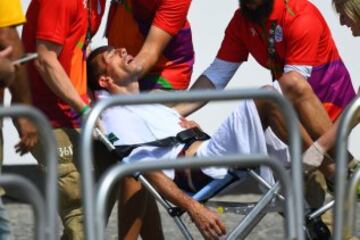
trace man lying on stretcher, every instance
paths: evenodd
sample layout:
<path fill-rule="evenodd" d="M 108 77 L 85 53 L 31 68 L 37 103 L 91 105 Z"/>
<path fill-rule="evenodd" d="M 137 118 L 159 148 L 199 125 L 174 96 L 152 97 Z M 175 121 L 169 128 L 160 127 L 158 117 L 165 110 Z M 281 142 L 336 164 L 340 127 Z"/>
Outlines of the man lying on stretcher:
<path fill-rule="evenodd" d="M 267 154 L 267 150 L 263 127 L 254 101 L 247 100 L 241 102 L 234 110 L 222 123 L 215 133 L 207 141 L 196 141 L 189 145 L 178 143 L 171 147 L 142 146 L 135 149 L 123 161 L 127 162 L 138 161 L 148 161 L 162 159 L 175 159 L 182 155 L 203 157 L 216 156 L 234 153 L 250 154 L 254 153 Z M 113 145 L 124 145 L 144 143 L 176 135 L 184 129 L 179 125 L 180 115 L 173 109 L 161 104 L 149 104 L 145 105 L 118 106 L 110 108 L 101 115 L 106 135 L 112 133 L 118 137 Z M 94 96 L 98 100 L 106 98 L 114 94 L 138 94 L 140 89 L 136 78 L 123 80 L 122 74 L 124 74 L 122 66 L 127 64 L 131 61 L 132 57 L 128 55 L 124 49 L 114 49 L 110 47 L 102 47 L 93 51 L 88 58 L 88 80 L 90 87 L 94 92 Z M 218 215 L 190 197 L 180 189 L 173 181 L 181 179 L 172 170 L 147 173 L 146 177 L 163 196 L 171 202 L 187 211 L 205 239 L 216 239 L 226 233 L 225 228 Z M 227 169 L 209 167 L 196 172 L 192 171 L 186 171 L 185 180 L 181 185 L 186 185 L 187 190 L 198 190 L 206 183 L 213 179 L 223 178 L 227 173 Z"/>

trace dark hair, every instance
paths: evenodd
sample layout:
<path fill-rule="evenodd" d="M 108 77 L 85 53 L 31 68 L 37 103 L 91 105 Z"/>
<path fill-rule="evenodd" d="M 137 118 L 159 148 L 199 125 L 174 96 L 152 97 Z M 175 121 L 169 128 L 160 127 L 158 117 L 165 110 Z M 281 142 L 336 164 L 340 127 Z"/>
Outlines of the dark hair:
<path fill-rule="evenodd" d="M 97 60 L 96 62 L 96 57 L 100 54 L 111 50 L 114 48 L 111 46 L 102 46 L 93 50 L 89 55 L 87 59 L 87 81 L 89 89 L 94 91 L 95 90 L 99 90 L 103 89 L 100 85 L 99 87 L 98 81 L 101 75 L 105 75 L 106 74 L 106 70 L 100 66 L 99 62 Z"/>
<path fill-rule="evenodd" d="M 246 6 L 253 1 L 251 0 L 239 0 L 241 12 L 246 18 L 252 22 L 259 24 L 262 24 L 270 15 L 273 9 L 274 0 L 263 0 L 263 1 L 262 5 L 261 5 L 255 9 L 250 9 Z"/>

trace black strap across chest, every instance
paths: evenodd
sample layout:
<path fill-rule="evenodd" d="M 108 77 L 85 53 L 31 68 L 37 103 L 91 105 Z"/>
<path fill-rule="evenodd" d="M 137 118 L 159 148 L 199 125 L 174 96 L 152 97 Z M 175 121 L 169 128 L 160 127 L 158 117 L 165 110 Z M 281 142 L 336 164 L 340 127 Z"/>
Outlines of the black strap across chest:
<path fill-rule="evenodd" d="M 122 159 L 122 158 L 126 157 L 135 149 L 142 146 L 166 147 L 171 147 L 176 145 L 177 144 L 184 144 L 188 146 L 190 146 L 193 142 L 198 141 L 202 141 L 210 139 L 210 136 L 199 128 L 195 127 L 195 128 L 186 129 L 186 130 L 180 132 L 175 136 L 168 137 L 166 138 L 153 141 L 144 143 L 128 145 L 119 145 L 114 147 L 116 148 L 112 151 L 116 156 L 117 157 Z"/>

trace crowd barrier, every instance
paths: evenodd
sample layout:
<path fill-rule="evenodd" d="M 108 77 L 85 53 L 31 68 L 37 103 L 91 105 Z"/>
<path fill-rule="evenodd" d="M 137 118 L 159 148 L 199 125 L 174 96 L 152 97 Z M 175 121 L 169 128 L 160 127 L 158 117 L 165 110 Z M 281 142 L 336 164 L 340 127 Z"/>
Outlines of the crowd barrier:
<path fill-rule="evenodd" d="M 141 94 L 136 96 L 114 96 L 111 98 L 100 101 L 94 106 L 83 126 L 80 138 L 80 163 L 82 183 L 83 204 L 84 208 L 85 232 L 87 240 L 102 239 L 102 233 L 103 225 L 100 225 L 100 230 L 98 230 L 96 221 L 97 217 L 97 213 L 102 214 L 101 207 L 95 205 L 96 194 L 94 188 L 94 177 L 92 173 L 92 167 L 93 157 L 91 153 L 93 148 L 91 139 L 96 120 L 103 110 L 109 107 L 117 105 L 124 105 L 177 102 L 212 101 L 220 101 L 242 99 L 268 99 L 274 101 L 283 112 L 289 138 L 289 149 L 292 160 L 291 164 L 291 168 L 292 181 L 287 182 L 283 182 L 285 191 L 287 194 L 287 204 L 288 230 L 287 234 L 289 239 L 304 239 L 304 234 L 302 226 L 304 217 L 303 184 L 303 180 L 301 156 L 301 149 L 297 118 L 294 110 L 285 98 L 275 92 L 263 89 L 241 89 L 237 90 L 215 91 L 200 91 L 169 93 Z M 248 165 L 250 163 L 246 159 L 250 159 L 255 160 L 254 163 L 263 164 L 273 167 L 276 172 L 282 168 L 268 158 L 251 158 L 251 155 L 242 156 L 238 155 L 227 158 L 221 157 L 221 159 L 205 159 L 194 161 L 189 160 L 174 164 L 166 163 L 139 164 L 134 166 L 144 170 L 175 167 L 185 167 L 180 163 L 187 164 L 186 167 L 204 166 L 207 164 L 216 165 L 226 165 L 238 163 Z M 119 179 L 127 172 L 139 171 L 139 169 L 134 169 L 130 164 L 107 174 L 114 174 L 104 178 L 107 185 L 110 186 L 115 183 L 108 183 L 108 180 L 114 181 Z M 107 194 L 100 193 L 98 204 L 103 204 L 103 200 Z M 280 172 L 280 178 L 282 182 L 287 179 Z M 292 183 L 291 187 L 287 184 Z"/>
<path fill-rule="evenodd" d="M 348 154 L 347 150 L 348 144 L 348 137 L 352 128 L 357 124 L 356 116 L 360 110 L 360 98 L 358 97 L 352 101 L 344 111 L 341 117 L 337 133 L 336 142 L 336 166 L 335 189 L 335 206 L 333 218 L 334 230 L 333 240 L 343 240 L 344 234 L 353 233 L 355 215 L 354 214 L 354 209 L 356 194 L 356 189 L 360 176 L 359 172 L 355 173 L 349 184 L 347 183 L 348 173 L 347 163 L 348 161 Z M 346 188 L 349 186 L 350 188 L 347 192 Z"/>
<path fill-rule="evenodd" d="M 58 239 L 57 209 L 58 205 L 57 176 L 56 142 L 52 133 L 52 129 L 48 121 L 40 111 L 31 107 L 20 105 L 13 105 L 10 107 L 0 107 L 0 117 L 10 117 L 14 118 L 19 117 L 26 117 L 32 120 L 38 127 L 39 139 L 42 139 L 44 145 L 43 150 L 44 157 L 47 159 L 46 186 L 46 198 L 45 202 L 39 192 L 33 184 L 19 176 L 7 175 L 0 175 L 0 184 L 5 187 L 18 188 L 23 193 L 24 200 L 32 204 L 35 214 L 35 239 L 53 240 Z M 44 210 L 44 202 L 46 206 Z"/>

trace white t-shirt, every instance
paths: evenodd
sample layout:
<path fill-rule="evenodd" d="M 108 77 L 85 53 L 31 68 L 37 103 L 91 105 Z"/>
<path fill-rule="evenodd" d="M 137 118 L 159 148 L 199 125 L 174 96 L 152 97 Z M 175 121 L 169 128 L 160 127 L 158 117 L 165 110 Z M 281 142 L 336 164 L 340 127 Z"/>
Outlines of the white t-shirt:
<path fill-rule="evenodd" d="M 106 134 L 113 133 L 120 139 L 114 144 L 116 145 L 143 143 L 172 136 L 183 130 L 179 124 L 180 115 L 174 110 L 163 105 L 155 104 L 143 105 L 119 106 L 110 108 L 102 113 L 102 119 Z M 198 158 L 207 157 L 219 156 L 238 153 L 243 154 L 267 154 L 266 143 L 263 129 L 254 102 L 250 100 L 244 100 L 238 105 L 229 116 L 225 118 L 213 135 L 211 139 L 206 141 L 198 147 L 197 154 Z M 183 148 L 185 144 L 178 144 L 172 147 L 165 148 L 145 146 L 134 149 L 129 156 L 124 159 L 125 162 L 140 161 L 147 161 L 163 159 L 165 160 L 176 159 L 179 153 Z M 203 173 L 213 178 L 219 179 L 224 178 L 228 171 L 227 167 L 208 167 L 201 169 Z M 109 93 L 102 91 L 98 97 L 99 99 L 110 97 Z M 170 178 L 174 178 L 174 171 L 164 171 Z"/>
<path fill-rule="evenodd" d="M 180 120 L 180 116 L 175 110 L 160 104 L 147 104 L 145 105 L 132 105 L 111 107 L 103 112 L 101 116 L 104 127 L 105 134 L 113 133 L 120 139 L 113 143 L 116 145 L 126 145 L 143 143 L 165 138 L 171 136 L 176 136 L 177 133 L 184 130 L 179 124 Z M 179 153 L 183 148 L 185 144 L 178 144 L 172 147 L 163 148 L 148 146 L 139 147 L 133 150 L 129 156 L 123 159 L 124 162 L 143 161 L 147 161 L 157 159 L 176 159 Z M 96 95 L 99 100 L 112 96 L 106 91 L 98 91 Z M 171 178 L 175 177 L 172 170 L 164 172 Z"/>

